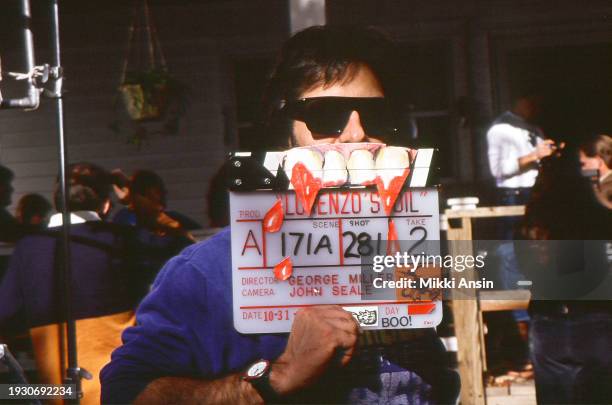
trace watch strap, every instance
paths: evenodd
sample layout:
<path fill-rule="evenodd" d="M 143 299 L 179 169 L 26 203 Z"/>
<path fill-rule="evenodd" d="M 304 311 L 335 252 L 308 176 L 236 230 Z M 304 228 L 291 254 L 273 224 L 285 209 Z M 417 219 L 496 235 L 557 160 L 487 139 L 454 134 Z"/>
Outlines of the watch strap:
<path fill-rule="evenodd" d="M 277 392 L 271 387 L 270 381 L 271 363 L 267 363 L 269 364 L 267 368 L 263 374 L 257 377 L 251 377 L 243 376 L 242 379 L 250 383 L 253 387 L 259 394 L 266 403 L 273 401 L 277 403 L 280 398 Z"/>
<path fill-rule="evenodd" d="M 266 403 L 274 401 L 278 401 L 280 397 L 272 387 L 270 383 L 269 374 L 270 376 L 270 368 L 265 374 L 258 378 L 247 380 L 255 389 Z"/>

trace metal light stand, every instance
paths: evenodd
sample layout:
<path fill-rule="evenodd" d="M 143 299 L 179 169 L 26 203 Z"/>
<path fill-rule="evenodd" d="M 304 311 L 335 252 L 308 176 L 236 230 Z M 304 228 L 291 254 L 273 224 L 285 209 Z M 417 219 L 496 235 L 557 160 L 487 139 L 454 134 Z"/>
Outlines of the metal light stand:
<path fill-rule="evenodd" d="M 92 379 L 91 374 L 78 366 L 77 355 L 76 328 L 72 307 L 72 285 L 70 251 L 70 214 L 68 204 L 69 187 L 68 178 L 68 157 L 65 138 L 64 127 L 63 94 L 63 82 L 60 51 L 59 14 L 58 0 L 52 0 L 52 33 L 53 65 L 34 66 L 34 48 L 31 27 L 31 12 L 29 0 L 21 0 L 24 24 L 24 39 L 27 73 L 23 75 L 15 75 L 19 79 L 28 79 L 28 97 L 17 99 L 0 100 L 0 108 L 15 108 L 36 109 L 40 101 L 40 93 L 43 89 L 42 85 L 51 78 L 51 89 L 44 89 L 44 95 L 54 99 L 56 103 L 57 131 L 58 135 L 61 202 L 60 207 L 62 214 L 62 230 L 59 244 L 62 256 L 60 272 L 63 282 L 62 300 L 66 329 L 68 367 L 66 371 L 65 384 L 74 384 L 77 394 L 76 399 L 70 402 L 78 404 L 82 395 L 81 378 Z"/>

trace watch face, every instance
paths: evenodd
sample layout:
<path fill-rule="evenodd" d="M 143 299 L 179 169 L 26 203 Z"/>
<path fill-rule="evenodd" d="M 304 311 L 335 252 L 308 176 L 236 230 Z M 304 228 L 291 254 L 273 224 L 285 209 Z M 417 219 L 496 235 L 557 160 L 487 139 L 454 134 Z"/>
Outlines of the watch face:
<path fill-rule="evenodd" d="M 252 364 L 246 372 L 246 376 L 245 377 L 249 379 L 255 379 L 260 377 L 265 374 L 265 373 L 268 369 L 270 363 L 266 360 L 261 360 L 257 362 L 253 364 Z"/>

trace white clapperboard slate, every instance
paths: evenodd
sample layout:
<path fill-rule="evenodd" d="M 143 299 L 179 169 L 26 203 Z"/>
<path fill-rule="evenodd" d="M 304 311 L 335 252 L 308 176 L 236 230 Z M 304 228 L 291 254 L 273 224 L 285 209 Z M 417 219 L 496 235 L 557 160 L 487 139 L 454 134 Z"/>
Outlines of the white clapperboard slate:
<path fill-rule="evenodd" d="M 301 205 L 293 191 L 272 191 L 230 192 L 233 302 L 234 327 L 241 333 L 275 333 L 290 332 L 294 314 L 302 307 L 324 304 L 336 304 L 352 312 L 359 319 L 362 329 L 399 329 L 432 327 L 438 325 L 442 318 L 442 301 L 430 303 L 408 302 L 395 299 L 379 300 L 361 299 L 361 259 L 358 251 L 360 238 L 374 248 L 385 243 L 388 232 L 388 219 L 375 188 L 329 189 L 320 190 L 310 216 L 305 216 Z M 392 215 L 400 241 L 439 240 L 438 190 L 434 187 L 417 187 L 426 183 L 427 173 L 417 178 L 418 154 L 409 189 L 398 196 Z M 285 214 L 282 228 L 277 233 L 263 233 L 262 220 L 269 209 L 280 197 Z M 273 266 L 289 255 L 293 262 L 293 276 L 285 281 L 275 280 Z"/>

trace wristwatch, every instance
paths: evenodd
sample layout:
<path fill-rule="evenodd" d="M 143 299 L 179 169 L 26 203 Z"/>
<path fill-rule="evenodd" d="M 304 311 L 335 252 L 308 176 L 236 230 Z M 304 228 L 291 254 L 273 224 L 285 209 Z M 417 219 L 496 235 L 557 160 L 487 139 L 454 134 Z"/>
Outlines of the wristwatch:
<path fill-rule="evenodd" d="M 274 390 L 270 384 L 269 376 L 271 371 L 271 364 L 268 360 L 260 359 L 248 367 L 242 377 L 242 379 L 249 382 L 255 389 L 266 403 L 273 401 L 277 401 L 279 397 L 278 393 Z"/>

